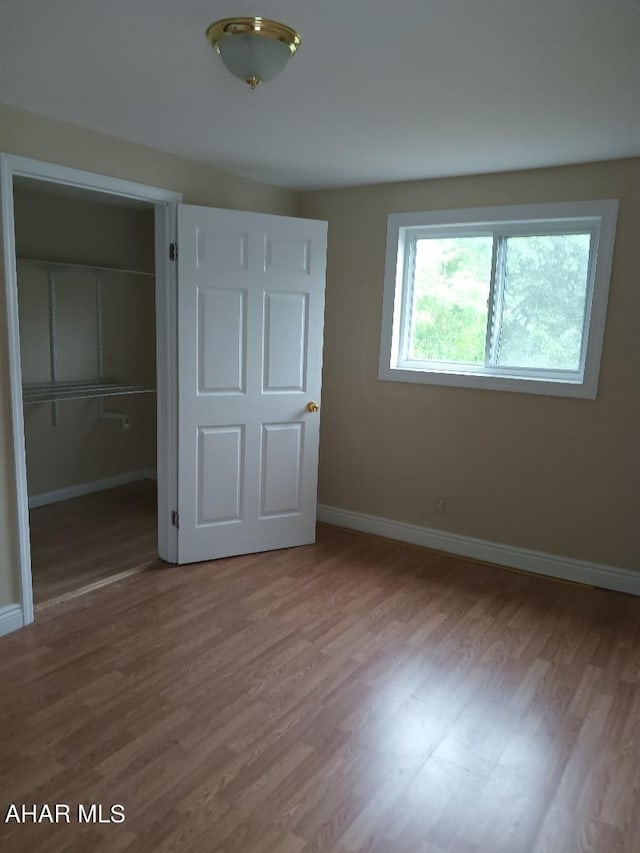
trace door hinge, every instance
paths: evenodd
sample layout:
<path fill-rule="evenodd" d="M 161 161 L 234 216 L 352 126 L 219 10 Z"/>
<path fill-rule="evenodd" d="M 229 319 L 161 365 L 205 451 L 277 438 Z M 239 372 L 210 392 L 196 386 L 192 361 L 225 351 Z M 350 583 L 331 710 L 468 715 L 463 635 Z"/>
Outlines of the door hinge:
<path fill-rule="evenodd" d="M 179 513 L 176 511 L 171 511 L 171 525 L 175 527 L 177 529 L 179 529 Z"/>
<path fill-rule="evenodd" d="M 171 261 L 175 261 L 178 256 L 178 243 L 171 243 L 169 247 L 169 257 Z"/>

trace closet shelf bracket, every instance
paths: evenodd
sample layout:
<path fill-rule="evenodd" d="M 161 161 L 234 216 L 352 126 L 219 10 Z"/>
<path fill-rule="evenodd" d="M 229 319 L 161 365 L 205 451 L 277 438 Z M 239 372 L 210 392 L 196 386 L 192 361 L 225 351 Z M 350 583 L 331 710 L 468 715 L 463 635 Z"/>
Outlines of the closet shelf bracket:
<path fill-rule="evenodd" d="M 123 431 L 129 430 L 131 426 L 128 416 L 126 414 L 110 411 L 106 411 L 104 408 L 104 402 L 101 398 L 99 402 L 100 406 L 100 419 L 112 420 L 116 420 L 120 422 L 120 425 Z"/>

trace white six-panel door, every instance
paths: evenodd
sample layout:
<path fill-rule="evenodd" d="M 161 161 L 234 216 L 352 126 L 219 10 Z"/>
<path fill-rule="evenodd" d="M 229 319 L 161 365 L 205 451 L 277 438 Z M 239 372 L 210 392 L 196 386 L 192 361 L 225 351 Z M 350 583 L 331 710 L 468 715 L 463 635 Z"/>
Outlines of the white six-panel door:
<path fill-rule="evenodd" d="M 305 544 L 315 541 L 318 445 L 320 414 L 310 410 L 320 403 L 326 245 L 326 223 L 261 214 L 178 205 L 178 372 L 179 376 L 178 561 L 184 563 Z"/>

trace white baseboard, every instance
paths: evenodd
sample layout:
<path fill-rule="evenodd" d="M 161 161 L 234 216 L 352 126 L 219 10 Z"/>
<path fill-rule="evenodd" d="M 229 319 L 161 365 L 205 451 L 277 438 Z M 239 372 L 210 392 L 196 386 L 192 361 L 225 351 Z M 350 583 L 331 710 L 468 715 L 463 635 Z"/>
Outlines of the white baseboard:
<path fill-rule="evenodd" d="M 24 623 L 22 609 L 19 604 L 10 604 L 0 608 L 0 636 L 6 635 L 23 627 Z"/>
<path fill-rule="evenodd" d="M 640 596 L 640 574 L 627 569 L 608 566 L 516 547 L 379 517 L 319 504 L 317 510 L 317 521 L 422 546 L 431 549 L 495 564 L 570 581 Z"/>
<path fill-rule="evenodd" d="M 30 509 L 112 488 L 134 482 L 147 479 L 157 479 L 157 471 L 150 469 L 140 469 L 142 470 L 127 473 L 91 482 L 77 484 L 57 490 L 30 496 L 28 503 Z"/>

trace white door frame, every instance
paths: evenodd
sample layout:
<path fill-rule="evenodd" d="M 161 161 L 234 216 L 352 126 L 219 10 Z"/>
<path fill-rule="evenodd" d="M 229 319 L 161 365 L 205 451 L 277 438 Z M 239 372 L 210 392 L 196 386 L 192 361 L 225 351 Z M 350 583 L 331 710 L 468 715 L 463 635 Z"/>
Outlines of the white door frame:
<path fill-rule="evenodd" d="M 18 543 L 19 591 L 23 625 L 27 625 L 34 620 L 22 392 L 13 193 L 13 177 L 24 177 L 40 181 L 149 203 L 154 206 L 155 215 L 157 412 L 158 434 L 158 550 L 161 557 L 170 562 L 177 562 L 177 531 L 170 523 L 171 511 L 177 508 L 177 345 L 176 264 L 169 261 L 168 245 L 176 239 L 176 204 L 182 202 L 182 194 L 163 189 L 9 154 L 0 154 L 0 229 L 2 233 L 2 255 L 0 267 L 4 272 L 4 281 L 11 417 L 11 441 L 15 482 L 15 518 L 14 533 Z"/>

